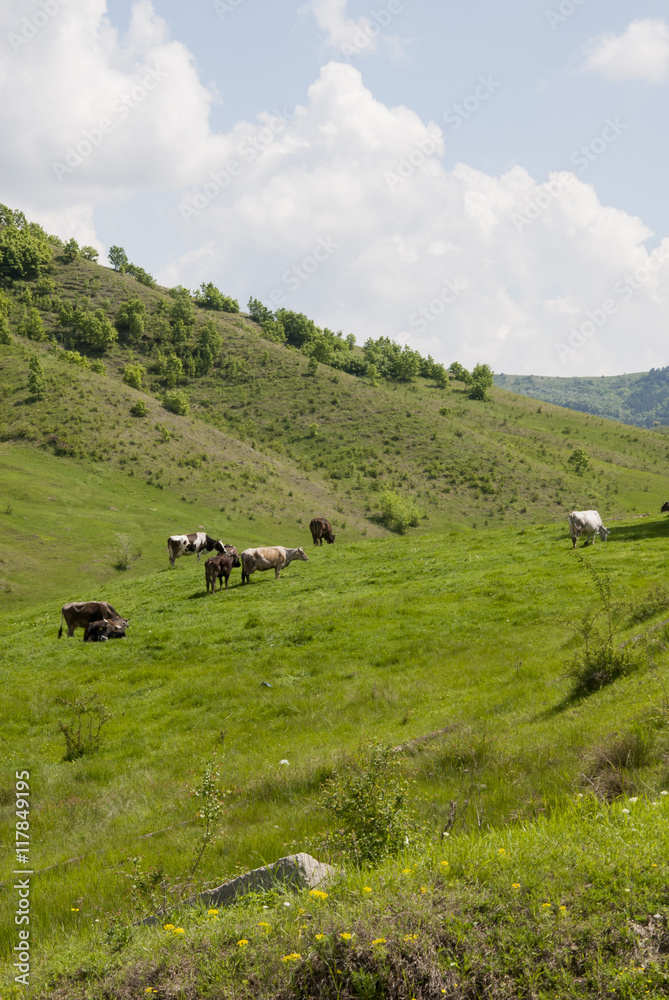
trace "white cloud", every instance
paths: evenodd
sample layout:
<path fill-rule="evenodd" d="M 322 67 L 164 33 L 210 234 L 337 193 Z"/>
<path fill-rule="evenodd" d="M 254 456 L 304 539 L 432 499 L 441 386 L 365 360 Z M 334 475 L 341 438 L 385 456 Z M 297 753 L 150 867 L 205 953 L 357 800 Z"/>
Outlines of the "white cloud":
<path fill-rule="evenodd" d="M 641 20 L 633 21 L 621 35 L 611 33 L 605 34 L 591 41 L 588 47 L 589 53 L 583 69 L 599 74 L 612 81 L 641 80 L 651 83 L 658 83 L 669 79 L 669 23 L 659 18 L 649 18 Z"/>
<path fill-rule="evenodd" d="M 303 14 L 311 10 L 320 29 L 326 33 L 326 44 L 340 54 L 348 57 L 378 52 L 380 40 L 391 55 L 403 55 L 408 42 L 393 34 L 385 32 L 395 18 L 394 5 L 392 11 L 384 6 L 372 12 L 370 16 L 363 16 L 356 19 L 346 16 L 347 0 L 310 0 L 302 9 Z M 403 9 L 400 4 L 399 8 L 398 14 Z"/>
<path fill-rule="evenodd" d="M 106 20 L 104 0 L 92 0 L 75 11 L 67 4 L 0 66 L 1 201 L 18 208 L 60 235 L 96 245 L 95 219 L 107 205 L 134 198 L 143 205 L 161 195 L 160 232 L 151 259 L 138 261 L 166 283 L 196 287 L 209 280 L 244 303 L 250 294 L 268 303 L 275 290 L 287 307 L 306 312 L 323 325 L 355 333 L 359 341 L 383 335 L 405 340 L 445 363 L 487 361 L 497 370 L 551 374 L 611 373 L 667 364 L 666 316 L 669 305 L 669 264 L 647 273 L 649 231 L 640 220 L 600 203 L 593 188 L 571 174 L 556 175 L 544 186 L 518 166 L 497 177 L 461 164 L 447 171 L 441 161 L 445 141 L 436 127 L 405 106 L 388 107 L 373 97 L 356 69 L 342 62 L 328 63 L 310 88 L 306 102 L 284 119 L 266 111 L 254 122 L 239 121 L 227 134 L 213 133 L 209 122 L 212 94 L 198 79 L 189 50 L 173 40 L 147 0 L 136 3 L 128 34 L 119 35 Z M 59 181 L 52 166 L 91 134 L 106 117 L 116 126 Z M 9 2 L 0 10 L 0 34 L 20 33 L 25 3 Z M 614 299 L 615 311 L 590 335 L 579 332 L 607 299 Z M 132 95 L 151 68 L 164 77 L 154 89 Z M 123 118 L 114 108 L 126 93 L 134 104 Z"/>

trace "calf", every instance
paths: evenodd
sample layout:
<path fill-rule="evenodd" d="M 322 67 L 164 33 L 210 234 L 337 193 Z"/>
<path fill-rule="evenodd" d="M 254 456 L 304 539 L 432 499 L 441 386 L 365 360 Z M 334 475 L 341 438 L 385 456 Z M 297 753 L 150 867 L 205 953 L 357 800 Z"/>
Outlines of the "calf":
<path fill-rule="evenodd" d="M 211 593 L 214 594 L 216 580 L 219 579 L 219 590 L 223 588 L 223 578 L 225 578 L 225 589 L 227 590 L 230 575 L 232 568 L 240 567 L 241 563 L 236 550 L 231 545 L 232 553 L 224 553 L 208 558 L 205 563 L 205 574 L 207 593 L 211 585 Z"/>
<path fill-rule="evenodd" d="M 322 545 L 324 538 L 328 544 L 333 544 L 336 537 L 332 532 L 331 524 L 325 517 L 314 517 L 310 523 L 310 528 L 314 545 L 318 544 Z"/>
<path fill-rule="evenodd" d="M 594 510 L 586 511 L 572 511 L 568 516 L 570 531 L 574 549 L 575 549 L 578 537 L 582 534 L 586 534 L 586 546 L 590 540 L 593 545 L 598 534 L 603 541 L 607 540 L 610 530 L 604 527 L 600 516 L 598 512 Z"/>
<path fill-rule="evenodd" d="M 126 624 L 124 620 L 120 619 L 116 621 L 110 621 L 102 620 L 89 623 L 86 627 L 84 633 L 84 642 L 99 642 L 106 641 L 110 639 L 122 638 L 126 637 Z"/>
<path fill-rule="evenodd" d="M 269 547 L 251 548 L 243 551 L 241 555 L 242 577 L 243 584 L 249 581 L 250 575 L 257 570 L 264 571 L 271 569 L 275 569 L 275 579 L 279 580 L 280 570 L 294 560 L 309 561 L 302 548 L 288 548 L 280 546 Z"/>
<path fill-rule="evenodd" d="M 205 532 L 190 533 L 190 534 L 170 536 L 167 541 L 167 547 L 170 564 L 173 568 L 176 560 L 179 556 L 196 553 L 198 562 L 203 551 L 211 552 L 215 548 L 219 553 L 224 551 L 223 543 L 212 538 Z"/>
<path fill-rule="evenodd" d="M 64 619 L 67 629 L 67 636 L 72 637 L 77 627 L 85 628 L 89 623 L 101 620 L 107 620 L 119 621 L 127 625 L 129 620 L 121 617 L 109 603 L 100 601 L 91 601 L 87 602 L 73 602 L 63 605 L 61 612 L 61 623 L 57 638 L 62 636 Z"/>

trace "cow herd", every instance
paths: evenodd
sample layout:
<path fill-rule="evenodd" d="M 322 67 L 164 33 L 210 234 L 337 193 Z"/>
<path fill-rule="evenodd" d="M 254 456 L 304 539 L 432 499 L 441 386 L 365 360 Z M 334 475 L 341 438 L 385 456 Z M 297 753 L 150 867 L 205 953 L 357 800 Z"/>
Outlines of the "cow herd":
<path fill-rule="evenodd" d="M 170 536 L 167 545 L 170 566 L 174 568 L 177 557 L 196 553 L 198 562 L 202 552 L 217 552 L 205 561 L 206 592 L 214 593 L 217 580 L 221 591 L 224 579 L 226 591 L 232 569 L 241 567 L 242 585 L 250 582 L 250 577 L 254 572 L 274 569 L 277 581 L 281 570 L 294 560 L 309 561 L 302 547 L 290 548 L 279 546 L 248 548 L 239 554 L 234 546 L 215 539 L 202 531 L 188 534 Z M 84 628 L 84 642 L 95 642 L 124 637 L 129 620 L 120 616 L 107 601 L 70 602 L 62 607 L 58 639 L 62 636 L 64 621 L 67 628 L 67 636 L 72 637 L 77 626 Z M 580 535 L 585 534 L 585 545 L 594 544 L 598 536 L 605 542 L 611 531 L 604 526 L 598 510 L 571 511 L 568 517 L 571 538 L 574 550 Z M 314 517 L 309 524 L 314 545 L 322 545 L 324 540 L 329 544 L 334 543 L 336 536 L 332 531 L 330 522 L 324 517 Z M 661 507 L 661 512 L 669 512 L 669 500 Z"/>
<path fill-rule="evenodd" d="M 170 565 L 173 569 L 177 558 L 183 555 L 196 554 L 198 563 L 202 552 L 217 552 L 205 561 L 206 592 L 214 594 L 217 580 L 221 591 L 223 587 L 223 579 L 227 590 L 232 569 L 242 567 L 242 584 L 250 583 L 250 577 L 254 572 L 275 569 L 275 579 L 279 579 L 280 571 L 294 560 L 309 561 L 302 547 L 290 548 L 279 546 L 248 548 L 240 554 L 233 545 L 213 538 L 204 531 L 187 534 L 170 536 L 167 542 L 167 549 Z M 68 603 L 62 607 L 58 639 L 62 636 L 64 621 L 67 628 L 67 636 L 72 637 L 77 627 L 84 628 L 84 642 L 95 642 L 125 637 L 129 619 L 121 616 L 108 602 L 98 601 Z M 328 520 L 323 517 L 314 517 L 309 524 L 314 545 L 322 545 L 324 539 L 330 544 L 334 543 L 336 537 Z"/>

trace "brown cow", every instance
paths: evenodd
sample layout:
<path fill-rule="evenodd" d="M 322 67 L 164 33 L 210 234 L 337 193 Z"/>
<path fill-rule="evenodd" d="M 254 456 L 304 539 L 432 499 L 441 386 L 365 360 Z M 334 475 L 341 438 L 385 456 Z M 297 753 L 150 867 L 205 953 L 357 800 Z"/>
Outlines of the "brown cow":
<path fill-rule="evenodd" d="M 660 512 L 669 512 L 669 501 L 668 501 L 663 504 L 663 505 Z"/>
<path fill-rule="evenodd" d="M 117 621 L 127 625 L 129 620 L 121 617 L 109 603 L 100 601 L 91 601 L 87 602 L 73 602 L 63 605 L 61 612 L 61 623 L 57 638 L 62 637 L 63 625 L 63 618 L 67 627 L 67 636 L 72 637 L 77 627 L 85 628 L 89 623 L 101 620 L 110 621 Z"/>
<path fill-rule="evenodd" d="M 219 579 L 219 592 L 223 587 L 223 578 L 225 578 L 225 588 L 227 591 L 230 574 L 232 569 L 241 566 L 237 551 L 233 546 L 227 546 L 233 551 L 230 553 L 224 553 L 207 559 L 205 563 L 205 574 L 207 593 L 211 585 L 211 593 L 214 594 L 216 580 Z"/>
<path fill-rule="evenodd" d="M 334 543 L 336 536 L 332 531 L 330 522 L 325 517 L 314 517 L 310 523 L 310 528 L 314 545 L 320 544 L 322 546 L 324 539 L 330 544 Z"/>
<path fill-rule="evenodd" d="M 100 642 L 118 638 L 126 637 L 126 623 L 120 619 L 115 621 L 102 620 L 89 623 L 86 627 L 84 633 L 84 642 Z"/>

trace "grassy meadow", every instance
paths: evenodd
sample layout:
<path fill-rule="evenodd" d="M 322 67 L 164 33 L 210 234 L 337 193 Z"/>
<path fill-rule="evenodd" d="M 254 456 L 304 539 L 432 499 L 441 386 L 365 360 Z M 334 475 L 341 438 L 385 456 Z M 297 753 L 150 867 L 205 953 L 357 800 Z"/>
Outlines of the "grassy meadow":
<path fill-rule="evenodd" d="M 220 917 L 221 955 L 219 971 L 190 968 L 194 983 L 178 992 L 181 946 L 165 943 L 163 930 L 143 930 L 118 948 L 118 925 L 129 927 L 139 914 L 122 873 L 137 854 L 178 882 L 198 837 L 192 792 L 208 760 L 219 760 L 226 796 L 220 837 L 206 854 L 200 876 L 211 884 L 299 849 L 314 851 L 331 820 L 319 805 L 319 788 L 340 760 L 370 736 L 399 747 L 418 822 L 402 860 L 363 876 L 388 942 L 388 906 L 408 935 L 430 927 L 425 953 L 400 935 L 398 949 L 370 967 L 336 935 L 356 924 L 356 948 L 382 958 L 369 937 L 359 877 L 350 871 L 322 912 L 311 899 L 302 923 L 327 915 L 329 941 L 346 955 L 346 996 L 376 996 L 352 987 L 363 971 L 362 990 L 386 981 L 382 970 L 416 966 L 414 996 L 516 996 L 514 992 L 482 992 L 481 977 L 501 975 L 488 946 L 459 931 L 473 949 L 467 964 L 444 965 L 432 927 L 436 919 L 471 922 L 476 885 L 484 886 L 487 913 L 505 893 L 516 923 L 549 900 L 552 907 L 543 946 L 567 926 L 552 918 L 582 902 L 569 851 L 594 871 L 597 855 L 583 856 L 583 832 L 575 832 L 563 855 L 553 839 L 568 829 L 577 792 L 586 796 L 579 821 L 601 814 L 614 832 L 601 849 L 613 874 L 590 899 L 593 914 L 626 878 L 634 896 L 622 902 L 639 917 L 641 889 L 666 914 L 669 900 L 638 857 L 621 856 L 621 802 L 608 806 L 612 770 L 621 794 L 659 802 L 645 807 L 655 864 L 663 864 L 663 827 L 651 821 L 669 781 L 665 656 L 662 644 L 650 647 L 636 671 L 584 699 L 575 698 L 565 664 L 581 643 L 570 626 L 598 604 L 588 565 L 610 579 L 616 596 L 644 604 L 649 614 L 620 637 L 633 635 L 667 617 L 666 603 L 649 600 L 649 591 L 666 583 L 667 528 L 663 515 L 616 522 L 608 542 L 573 553 L 565 522 L 483 530 L 455 524 L 446 531 L 364 538 L 307 550 L 309 562 L 291 564 L 278 580 L 260 573 L 243 589 L 235 570 L 229 592 L 205 594 L 203 565 L 184 557 L 170 571 L 164 549 L 165 526 L 184 509 L 170 494 L 124 479 L 113 493 L 103 471 L 78 478 L 67 508 L 36 502 L 44 490 L 61 497 L 76 463 L 46 456 L 40 480 L 23 450 L 5 445 L 4 467 L 13 472 L 10 524 L 23 523 L 14 556 L 24 558 L 25 538 L 38 535 L 43 559 L 67 561 L 69 575 L 28 565 L 36 589 L 0 617 L 2 687 L 3 839 L 11 837 L 14 769 L 31 770 L 35 934 L 42 996 L 139 996 L 155 979 L 136 979 L 149 950 L 159 996 L 278 996 L 337 995 L 308 984 L 301 963 L 279 963 L 274 985 L 259 970 L 273 967 L 257 954 L 256 980 L 230 968 L 230 930 L 248 922 L 246 911 Z M 132 620 L 127 640 L 93 646 L 57 637 L 60 602 L 91 596 L 107 599 Z M 60 724 L 73 721 L 68 703 L 98 695 L 110 713 L 98 753 L 67 762 Z M 142 540 L 142 554 L 125 573 L 112 568 L 113 550 L 93 545 L 100 563 L 86 565 L 86 546 L 121 529 Z M 277 947 L 295 932 L 294 910 L 277 898 L 266 902 Z M 191 947 L 204 947 L 212 929 L 200 913 L 180 917 Z M 494 858 L 500 846 L 516 858 L 513 880 L 481 863 L 480 851 Z M 618 970 L 635 952 L 628 920 L 610 963 Z M 241 546 L 259 526 L 239 524 L 222 533 Z M 14 927 L 6 923 L 0 939 L 5 957 L 13 945 Z M 455 800 L 459 808 L 448 842 L 441 837 Z M 59 550 L 66 520 L 72 526 L 72 551 Z M 415 895 L 429 897 L 430 913 L 412 909 Z M 89 970 L 57 986 L 58 972 L 73 973 L 81 965 Z M 512 949 L 513 932 L 507 926 L 498 941 Z M 516 969 L 513 990 L 526 981 Z M 554 975 L 575 979 L 562 966 Z"/>

